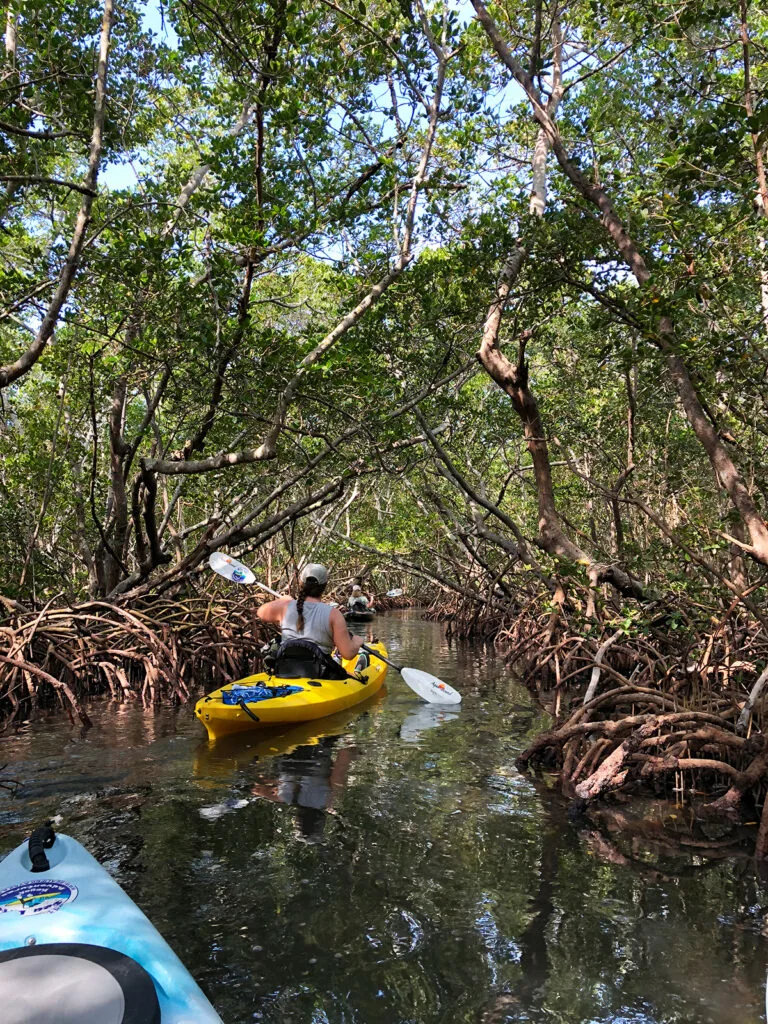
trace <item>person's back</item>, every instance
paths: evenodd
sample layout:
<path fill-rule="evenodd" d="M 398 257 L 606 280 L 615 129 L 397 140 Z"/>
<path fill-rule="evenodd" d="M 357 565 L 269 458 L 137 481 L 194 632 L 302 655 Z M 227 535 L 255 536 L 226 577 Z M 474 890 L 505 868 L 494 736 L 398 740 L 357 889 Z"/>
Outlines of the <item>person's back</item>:
<path fill-rule="evenodd" d="M 362 592 L 360 586 L 354 586 L 351 594 L 348 600 L 348 608 L 355 610 L 364 610 L 368 608 L 369 602 L 366 596 Z"/>
<path fill-rule="evenodd" d="M 286 597 L 265 603 L 256 610 L 258 618 L 281 629 L 282 641 L 271 670 L 279 676 L 286 660 L 294 660 L 293 669 L 300 667 L 302 647 L 310 649 L 309 660 L 312 660 L 312 649 L 319 660 L 324 661 L 327 672 L 322 678 L 342 678 L 337 674 L 345 671 L 330 657 L 334 647 L 342 659 L 350 660 L 359 654 L 363 638 L 351 634 L 338 606 L 320 601 L 328 579 L 328 570 L 320 563 L 309 563 L 300 572 L 300 591 L 297 599 Z M 306 671 L 285 678 L 304 678 Z M 315 675 L 315 668 L 311 667 L 310 675 Z"/>
<path fill-rule="evenodd" d="M 296 600 L 291 600 L 285 608 L 281 624 L 281 631 L 283 640 L 294 639 L 305 639 L 314 643 L 328 655 L 334 648 L 334 639 L 330 621 L 333 606 L 319 601 L 304 601 L 303 606 L 303 629 L 299 630 L 298 625 L 298 608 Z"/>

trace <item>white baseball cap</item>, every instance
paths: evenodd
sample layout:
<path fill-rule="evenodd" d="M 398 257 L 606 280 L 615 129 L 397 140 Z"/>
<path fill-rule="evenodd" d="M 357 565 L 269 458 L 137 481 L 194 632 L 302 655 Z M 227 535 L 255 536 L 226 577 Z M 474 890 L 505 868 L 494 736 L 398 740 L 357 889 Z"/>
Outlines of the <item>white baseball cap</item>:
<path fill-rule="evenodd" d="M 300 581 L 304 582 L 311 579 L 320 584 L 326 584 L 328 579 L 328 571 L 326 567 L 321 564 L 315 563 L 309 563 L 301 570 L 300 577 Z"/>

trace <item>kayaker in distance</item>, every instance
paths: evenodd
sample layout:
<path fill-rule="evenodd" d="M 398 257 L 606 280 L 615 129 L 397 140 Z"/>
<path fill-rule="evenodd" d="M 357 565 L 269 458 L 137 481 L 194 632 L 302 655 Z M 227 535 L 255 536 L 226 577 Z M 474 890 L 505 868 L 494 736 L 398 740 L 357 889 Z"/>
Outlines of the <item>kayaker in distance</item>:
<path fill-rule="evenodd" d="M 280 627 L 282 636 L 281 648 L 277 655 L 279 661 L 282 650 L 290 647 L 312 645 L 325 663 L 329 673 L 340 668 L 331 656 L 334 647 L 342 659 L 352 659 L 359 651 L 365 639 L 350 633 L 344 618 L 337 606 L 321 601 L 328 579 L 328 572 L 325 566 L 312 562 L 303 568 L 300 574 L 300 588 L 298 598 L 285 597 L 265 603 L 258 608 L 256 616 L 263 621 Z M 367 665 L 367 656 L 362 654 L 365 664 L 355 666 L 359 671 Z M 325 678 L 335 678 L 332 674 Z"/>
<path fill-rule="evenodd" d="M 352 588 L 352 592 L 348 599 L 348 606 L 351 611 L 362 611 L 373 610 L 373 599 L 372 595 L 365 595 L 359 585 L 355 584 Z"/>

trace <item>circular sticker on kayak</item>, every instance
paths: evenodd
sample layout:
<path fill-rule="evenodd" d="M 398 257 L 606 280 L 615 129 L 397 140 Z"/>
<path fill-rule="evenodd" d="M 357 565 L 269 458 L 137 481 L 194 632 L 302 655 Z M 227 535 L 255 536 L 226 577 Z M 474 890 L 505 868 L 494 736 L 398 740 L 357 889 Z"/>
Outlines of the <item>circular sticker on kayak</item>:
<path fill-rule="evenodd" d="M 79 895 L 76 885 L 56 880 L 36 880 L 18 884 L 0 891 L 0 913 L 17 913 L 21 916 L 55 912 L 67 903 L 72 901 Z"/>

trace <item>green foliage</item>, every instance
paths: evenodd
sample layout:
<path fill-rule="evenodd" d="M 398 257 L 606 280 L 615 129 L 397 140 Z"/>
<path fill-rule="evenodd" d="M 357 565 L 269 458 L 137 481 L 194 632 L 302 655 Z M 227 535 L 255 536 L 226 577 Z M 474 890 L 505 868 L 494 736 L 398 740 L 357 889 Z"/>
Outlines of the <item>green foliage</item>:
<path fill-rule="evenodd" d="M 221 527 L 238 522 L 331 445 L 321 463 L 260 513 L 262 519 L 330 480 L 345 480 L 339 503 L 352 494 L 352 468 L 361 473 L 358 494 L 330 533 L 314 513 L 274 539 L 297 555 L 304 544 L 349 558 L 341 528 L 366 547 L 414 559 L 438 579 L 456 575 L 486 593 L 490 566 L 511 578 L 528 572 L 477 535 L 477 510 L 440 470 L 408 403 L 415 398 L 466 480 L 535 539 L 541 515 L 530 455 L 512 402 L 472 362 L 501 264 L 519 243 L 527 252 L 501 327 L 500 344 L 514 361 L 521 332 L 527 332 L 528 372 L 547 436 L 556 502 L 566 530 L 600 560 L 617 562 L 655 587 L 694 594 L 712 585 L 694 555 L 701 554 L 727 575 L 733 516 L 670 387 L 654 338 L 660 312 L 674 316 L 677 344 L 703 401 L 758 499 L 766 494 L 765 331 L 759 320 L 764 221 L 754 212 L 755 142 L 764 149 L 768 122 L 763 54 L 768 27 L 760 11 L 749 11 L 752 115 L 745 106 L 744 57 L 733 10 L 689 0 L 672 20 L 659 4 L 575 2 L 560 10 L 566 39 L 560 130 L 572 161 L 606 190 L 653 273 L 654 289 L 637 288 L 597 217 L 550 158 L 547 211 L 541 220 L 528 214 L 531 155 L 538 131 L 527 101 L 490 48 L 480 24 L 457 11 L 429 8 L 428 30 L 450 50 L 442 112 L 415 223 L 411 265 L 371 309 L 296 380 L 275 459 L 196 476 L 158 478 L 157 519 L 172 507 L 161 543 L 179 560 L 201 540 L 212 516 Z M 173 34 L 152 32 L 139 5 L 119 6 L 111 45 L 104 164 L 83 261 L 51 344 L 32 372 L 4 392 L 0 436 L 0 546 L 9 553 L 1 589 L 20 597 L 17 569 L 33 546 L 34 593 L 108 589 L 93 565 L 111 557 L 103 539 L 120 533 L 108 416 L 116 394 L 126 391 L 119 418 L 126 497 L 119 579 L 141 563 L 136 524 L 143 522 L 141 459 L 198 458 L 259 447 L 296 369 L 393 264 L 437 78 L 436 59 L 417 8 L 388 0 L 308 6 L 290 0 L 204 5 L 173 3 L 161 12 Z M 4 59 L 0 151 L 7 174 L 79 182 L 87 156 L 93 104 L 92 77 L 101 13 L 94 5 L 28 3 L 17 16 L 17 49 Z M 29 181 L 8 185 L 0 196 L 0 364 L 10 362 L 29 345 L 66 255 L 80 196 L 65 188 Z M 510 46 L 546 96 L 554 66 L 549 38 L 533 48 L 536 4 L 494 7 Z M 619 524 L 609 495 L 632 458 L 634 469 L 619 498 Z M 580 577 L 583 567 L 541 557 L 544 569 Z M 666 535 L 632 503 L 636 495 L 668 525 Z M 198 451 L 187 450 L 213 402 L 213 411 Z M 617 622 L 631 632 L 635 620 L 625 608 Z M 492 516 L 486 527 L 508 532 Z"/>

